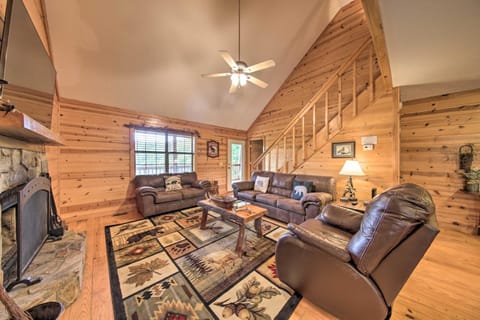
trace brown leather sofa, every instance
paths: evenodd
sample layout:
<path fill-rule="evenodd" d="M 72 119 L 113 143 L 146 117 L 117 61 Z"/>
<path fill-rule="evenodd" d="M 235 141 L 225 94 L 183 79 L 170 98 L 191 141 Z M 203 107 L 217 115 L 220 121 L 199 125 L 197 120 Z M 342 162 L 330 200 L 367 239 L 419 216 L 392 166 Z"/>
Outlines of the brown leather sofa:
<path fill-rule="evenodd" d="M 341 319 L 382 319 L 389 318 L 393 301 L 427 250 L 439 231 L 436 223 L 434 203 L 429 193 L 421 187 L 413 184 L 403 184 L 389 189 L 373 199 L 366 209 L 365 214 L 332 205 L 327 206 L 320 215 L 299 225 L 291 224 L 288 227 L 292 233 L 282 236 L 277 243 L 276 252 L 276 261 L 279 278 L 301 294 L 324 310 Z"/>
<path fill-rule="evenodd" d="M 233 191 L 236 198 L 247 201 L 256 205 L 266 208 L 268 212 L 267 216 L 284 222 L 289 222 L 300 223 L 308 219 L 312 219 L 320 213 L 324 206 L 335 199 L 336 191 L 336 183 L 334 178 L 327 176 L 301 175 L 278 173 L 266 171 L 257 171 L 252 174 L 250 181 L 237 182 L 232 184 Z M 305 195 L 299 200 L 292 199 L 293 184 L 294 180 L 301 181 L 311 181 L 313 184 L 313 190 Z M 257 176 L 265 177 L 269 177 L 269 185 L 266 193 L 259 192 L 254 190 L 254 186 Z"/>
<path fill-rule="evenodd" d="M 197 202 L 206 198 L 206 194 L 209 190 L 211 185 L 208 180 L 198 180 L 195 172 L 191 173 L 175 174 L 145 175 L 137 175 L 134 180 L 137 206 L 138 211 L 146 217 L 154 215 L 195 206 Z M 182 189 L 173 191 L 165 191 L 165 179 L 174 175 L 181 176 L 181 181 Z"/>

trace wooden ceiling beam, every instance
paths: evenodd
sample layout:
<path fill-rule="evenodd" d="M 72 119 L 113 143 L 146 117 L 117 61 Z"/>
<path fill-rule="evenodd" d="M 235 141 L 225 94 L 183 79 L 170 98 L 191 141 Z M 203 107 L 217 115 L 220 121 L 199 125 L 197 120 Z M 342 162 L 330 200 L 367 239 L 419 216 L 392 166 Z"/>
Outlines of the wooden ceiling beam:
<path fill-rule="evenodd" d="M 361 0 L 367 19 L 368 26 L 373 40 L 373 44 L 375 49 L 378 60 L 379 65 L 384 81 L 385 87 L 387 92 L 391 92 L 392 88 L 392 81 L 391 72 L 388 53 L 386 45 L 385 36 L 382 22 L 380 12 L 379 4 L 379 0 Z"/>

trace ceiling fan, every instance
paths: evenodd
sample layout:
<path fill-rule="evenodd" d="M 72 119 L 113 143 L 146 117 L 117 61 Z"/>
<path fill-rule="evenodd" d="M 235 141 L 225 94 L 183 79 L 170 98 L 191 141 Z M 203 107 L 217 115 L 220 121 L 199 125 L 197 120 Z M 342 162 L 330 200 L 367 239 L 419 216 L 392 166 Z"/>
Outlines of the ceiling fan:
<path fill-rule="evenodd" d="M 222 57 L 232 70 L 230 72 L 206 74 L 202 74 L 201 76 L 207 78 L 226 77 L 230 77 L 231 83 L 229 93 L 234 93 L 238 87 L 244 87 L 248 81 L 262 88 L 266 88 L 269 84 L 251 75 L 251 73 L 276 66 L 274 60 L 268 60 L 249 66 L 245 62 L 240 60 L 240 0 L 238 0 L 238 59 L 236 62 L 234 59 L 226 50 L 219 51 Z"/>

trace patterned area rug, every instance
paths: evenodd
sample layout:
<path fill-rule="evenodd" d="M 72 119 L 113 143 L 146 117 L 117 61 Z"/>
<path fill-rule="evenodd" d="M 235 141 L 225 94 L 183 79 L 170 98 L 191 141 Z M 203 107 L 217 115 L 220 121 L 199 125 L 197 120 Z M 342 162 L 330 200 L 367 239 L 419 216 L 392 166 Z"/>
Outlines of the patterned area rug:
<path fill-rule="evenodd" d="M 301 297 L 278 279 L 274 257 L 276 240 L 288 230 L 281 226 L 264 220 L 262 226 L 264 237 L 259 239 L 256 235 L 253 223 L 247 224 L 245 252 L 241 258 L 234 252 L 238 233 L 238 224 L 222 220 L 217 213 L 210 212 L 205 230 L 199 230 L 202 209 L 198 207 L 183 210 L 129 223 L 105 227 L 112 296 L 114 307 L 115 319 L 173 319 L 183 320 L 198 319 L 288 319 Z"/>

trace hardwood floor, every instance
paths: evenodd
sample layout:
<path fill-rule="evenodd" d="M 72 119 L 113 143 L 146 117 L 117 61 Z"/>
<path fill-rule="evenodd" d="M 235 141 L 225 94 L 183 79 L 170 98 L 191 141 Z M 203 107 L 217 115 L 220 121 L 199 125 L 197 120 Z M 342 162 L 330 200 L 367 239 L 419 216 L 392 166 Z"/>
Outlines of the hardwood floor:
<path fill-rule="evenodd" d="M 437 238 L 402 290 L 394 303 L 392 319 L 480 319 L 480 237 L 467 235 L 456 231 L 442 231 Z M 106 255 L 104 227 L 108 225 L 116 224 L 143 218 L 138 212 L 120 216 L 104 216 L 99 218 L 92 216 L 86 219 L 72 219 L 67 221 L 69 229 L 79 232 L 87 232 L 87 253 L 84 277 L 84 286 L 80 297 L 74 304 L 65 310 L 61 320 L 114 319 L 110 293 L 108 269 Z M 335 318 L 303 298 L 290 320 L 326 320 Z"/>

